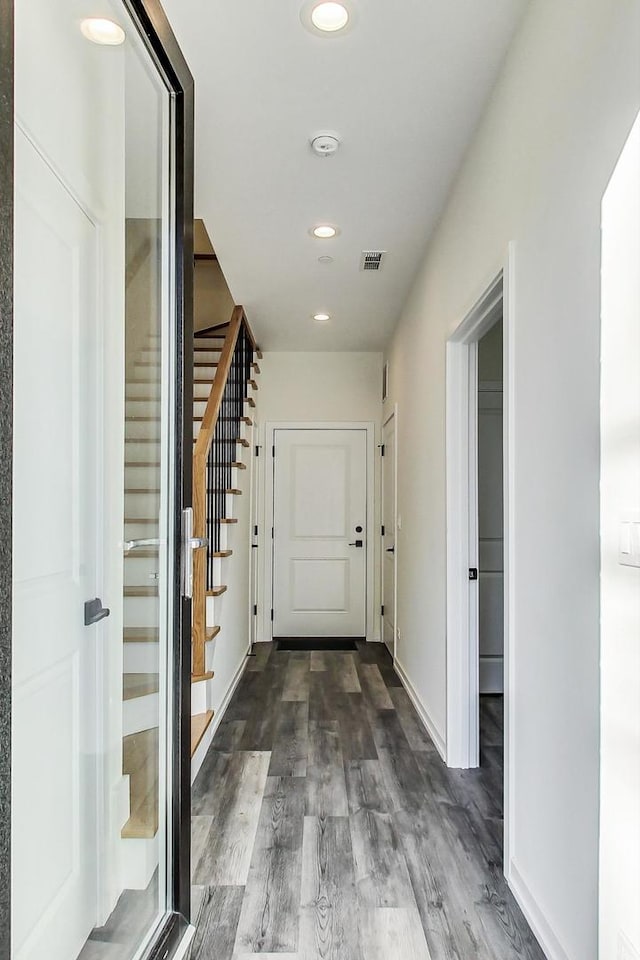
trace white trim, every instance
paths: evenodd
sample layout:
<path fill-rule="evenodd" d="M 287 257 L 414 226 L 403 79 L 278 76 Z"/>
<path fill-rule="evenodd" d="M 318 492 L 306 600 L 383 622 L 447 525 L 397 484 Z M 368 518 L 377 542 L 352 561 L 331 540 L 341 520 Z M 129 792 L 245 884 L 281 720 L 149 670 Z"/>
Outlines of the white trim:
<path fill-rule="evenodd" d="M 537 903 L 515 863 L 511 860 L 508 884 L 523 914 L 548 960 L 570 960 L 570 956 L 564 948 L 546 919 L 543 911 Z"/>
<path fill-rule="evenodd" d="M 395 533 L 394 546 L 395 550 L 393 559 L 394 573 L 394 608 L 393 631 L 393 651 L 392 656 L 395 660 L 397 649 L 397 636 L 398 582 L 398 528 L 397 524 L 398 514 L 398 403 L 396 402 L 392 411 L 383 422 L 381 434 L 381 445 L 385 442 L 384 430 L 390 422 L 394 420 L 394 491 L 393 520 Z M 386 455 L 385 449 L 385 457 L 381 457 L 380 502 L 380 514 L 382 523 L 386 525 L 387 519 L 384 515 L 384 500 L 385 494 L 384 475 Z M 380 591 L 381 607 L 384 603 L 384 537 L 380 536 L 381 549 L 380 558 Z M 380 614 L 380 639 L 384 644 L 384 616 Z"/>
<path fill-rule="evenodd" d="M 395 671 L 401 680 L 405 689 L 430 737 L 444 762 L 446 762 L 446 746 L 444 738 L 440 734 L 427 709 L 422 702 L 407 676 L 406 672 L 398 660 L 394 658 L 394 667 Z"/>
<path fill-rule="evenodd" d="M 478 565 L 477 466 L 478 341 L 504 313 L 504 269 L 492 282 L 447 342 L 446 351 L 446 404 L 447 566 L 447 762 L 450 767 L 471 768 L 479 765 L 479 687 L 478 584 L 468 580 L 467 570 Z"/>
<path fill-rule="evenodd" d="M 516 695 L 515 670 L 515 533 L 516 529 L 515 514 L 515 332 L 515 245 L 510 242 L 503 277 L 503 482 L 504 516 L 503 561 L 504 595 L 504 795 L 503 801 L 504 819 L 503 861 L 506 866 L 506 877 L 510 879 L 512 858 L 515 847 L 515 715 L 511 705 Z"/>
<path fill-rule="evenodd" d="M 191 784 L 193 784 L 216 732 L 223 718 L 232 696 L 238 685 L 250 660 L 244 652 L 243 657 L 229 686 L 220 706 L 191 759 Z"/>
<path fill-rule="evenodd" d="M 196 930 L 195 926 L 189 924 L 171 960 L 186 960 L 189 953 Z"/>
<path fill-rule="evenodd" d="M 376 537 L 372 536 L 376 524 L 375 501 L 375 450 L 376 424 L 371 421 L 270 421 L 265 423 L 265 450 L 272 466 L 265 468 L 265 533 L 274 527 L 274 476 L 272 452 L 275 430 L 362 430 L 366 432 L 367 485 L 366 504 L 367 517 L 366 522 L 366 640 L 372 642 L 379 641 L 379 630 L 380 618 L 375 611 L 375 569 Z M 261 635 L 269 641 L 273 639 L 273 628 L 269 613 L 273 605 L 273 543 L 268 535 L 262 539 L 267 544 L 263 558 L 264 596 Z"/>

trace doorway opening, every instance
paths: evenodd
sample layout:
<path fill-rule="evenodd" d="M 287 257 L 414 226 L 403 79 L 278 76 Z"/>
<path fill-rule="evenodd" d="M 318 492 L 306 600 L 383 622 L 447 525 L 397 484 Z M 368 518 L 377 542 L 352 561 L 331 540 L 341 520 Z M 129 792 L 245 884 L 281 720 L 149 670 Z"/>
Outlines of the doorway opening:
<path fill-rule="evenodd" d="M 509 530 L 510 491 L 509 398 L 511 390 L 509 352 L 512 341 L 507 281 L 510 272 L 506 269 L 497 276 L 447 342 L 447 765 L 465 769 L 492 763 L 496 788 L 508 811 L 509 761 Z"/>

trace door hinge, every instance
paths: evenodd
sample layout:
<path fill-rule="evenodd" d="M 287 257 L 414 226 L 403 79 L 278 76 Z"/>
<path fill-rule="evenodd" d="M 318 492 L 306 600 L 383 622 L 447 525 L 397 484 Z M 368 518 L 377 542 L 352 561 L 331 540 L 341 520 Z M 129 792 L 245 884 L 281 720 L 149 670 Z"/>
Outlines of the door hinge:
<path fill-rule="evenodd" d="M 257 444 L 255 447 L 255 456 L 258 457 L 259 457 L 259 452 L 260 448 Z"/>
<path fill-rule="evenodd" d="M 258 607 L 257 604 L 254 604 L 253 607 L 253 615 L 256 616 L 257 616 L 258 611 Z"/>
<path fill-rule="evenodd" d="M 385 444 L 381 444 L 380 446 L 381 456 L 384 457 L 385 455 Z"/>
<path fill-rule="evenodd" d="M 385 611 L 385 607 L 383 604 L 381 607 L 380 613 L 381 611 L 381 616 L 384 616 Z"/>
<path fill-rule="evenodd" d="M 472 581 L 477 581 L 478 579 L 478 569 L 476 568 L 469 568 L 469 580 Z"/>
<path fill-rule="evenodd" d="M 272 448 L 272 457 L 275 458 L 275 445 L 273 445 Z"/>
<path fill-rule="evenodd" d="M 274 617 L 274 611 L 272 607 L 270 613 L 270 618 L 273 623 Z"/>
<path fill-rule="evenodd" d="M 272 541 L 274 538 L 274 527 L 272 527 L 271 530 L 271 535 Z"/>
<path fill-rule="evenodd" d="M 258 536 L 258 524 L 254 525 L 254 536 Z"/>
<path fill-rule="evenodd" d="M 381 534 L 384 538 L 385 534 L 385 525 L 382 525 L 381 528 Z"/>

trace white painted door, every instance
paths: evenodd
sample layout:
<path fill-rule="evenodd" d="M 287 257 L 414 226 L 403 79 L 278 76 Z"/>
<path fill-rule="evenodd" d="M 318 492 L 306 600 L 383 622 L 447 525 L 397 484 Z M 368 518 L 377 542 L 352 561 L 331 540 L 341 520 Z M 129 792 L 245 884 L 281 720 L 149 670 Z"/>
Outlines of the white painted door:
<path fill-rule="evenodd" d="M 277 637 L 364 637 L 366 632 L 366 576 L 367 520 L 366 431 L 357 429 L 283 429 L 275 431 L 274 497 L 274 578 L 273 600 L 274 616 L 273 634 Z"/>
<path fill-rule="evenodd" d="M 396 431 L 395 416 L 392 416 L 383 427 L 384 456 L 382 460 L 383 466 L 383 515 L 382 519 L 383 535 L 382 539 L 383 599 L 383 639 L 392 656 L 395 656 L 395 643 L 396 627 L 395 623 L 396 601 L 396 516 L 397 512 L 396 487 Z"/>
<path fill-rule="evenodd" d="M 479 617 L 480 693 L 502 693 L 504 688 L 503 677 L 504 630 L 503 516 L 503 396 L 501 383 L 480 381 L 478 397 L 478 521 L 479 543 Z"/>
<path fill-rule="evenodd" d="M 97 230 L 29 140 L 16 130 L 15 264 L 14 555 L 13 871 L 13 955 L 16 960 L 70 960 L 78 955 L 96 919 L 96 836 L 95 664 L 102 626 L 84 626 L 84 602 L 97 596 L 97 485 L 102 467 L 98 459 L 98 377 Z"/>

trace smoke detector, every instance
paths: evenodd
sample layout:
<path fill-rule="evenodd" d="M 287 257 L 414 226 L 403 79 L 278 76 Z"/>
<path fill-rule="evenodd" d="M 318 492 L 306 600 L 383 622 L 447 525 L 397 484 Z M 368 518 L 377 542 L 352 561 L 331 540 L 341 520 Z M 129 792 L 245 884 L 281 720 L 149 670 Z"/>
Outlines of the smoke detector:
<path fill-rule="evenodd" d="M 312 151 L 319 157 L 330 157 L 335 155 L 340 147 L 341 141 L 337 134 L 330 132 L 320 132 L 312 136 L 310 142 Z"/>

